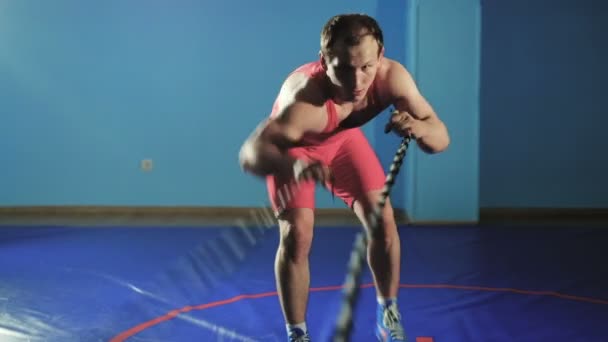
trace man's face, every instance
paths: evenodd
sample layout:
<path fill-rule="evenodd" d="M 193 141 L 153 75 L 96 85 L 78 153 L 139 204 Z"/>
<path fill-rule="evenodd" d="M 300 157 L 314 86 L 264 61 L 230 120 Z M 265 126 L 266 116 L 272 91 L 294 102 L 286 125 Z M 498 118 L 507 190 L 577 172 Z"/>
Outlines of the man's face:
<path fill-rule="evenodd" d="M 343 100 L 356 102 L 364 98 L 375 77 L 380 59 L 379 48 L 378 44 L 372 35 L 366 35 L 361 40 L 359 44 L 355 46 L 346 46 L 341 42 L 337 42 L 333 47 L 330 56 L 323 57 L 327 69 L 326 73 L 329 78 L 338 91 L 339 95 Z"/>

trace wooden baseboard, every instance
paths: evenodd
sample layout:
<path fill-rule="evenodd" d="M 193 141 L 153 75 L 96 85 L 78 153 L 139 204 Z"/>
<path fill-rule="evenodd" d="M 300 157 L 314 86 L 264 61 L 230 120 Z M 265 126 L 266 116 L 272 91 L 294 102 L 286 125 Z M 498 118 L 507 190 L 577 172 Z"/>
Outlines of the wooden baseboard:
<path fill-rule="evenodd" d="M 595 223 L 608 222 L 608 208 L 514 208 L 492 207 L 480 208 L 480 223 L 515 223 L 519 222 L 524 223 L 557 223 L 561 222 L 566 223 L 584 223 L 593 222 Z"/>
<path fill-rule="evenodd" d="M 43 222 L 50 219 L 54 222 L 62 222 L 95 221 L 102 222 L 106 221 L 131 223 L 142 222 L 150 223 L 166 221 L 176 224 L 180 222 L 224 222 L 229 223 L 239 219 L 249 222 L 254 221 L 254 216 L 264 211 L 270 213 L 270 208 L 254 207 L 202 207 L 174 206 L 17 206 L 13 207 L 0 207 L 0 222 Z M 326 224 L 335 225 L 343 224 L 347 225 L 360 224 L 354 213 L 350 209 L 328 208 L 319 208 L 315 210 L 315 221 L 320 225 Z M 396 221 L 400 224 L 408 222 L 406 212 L 395 209 Z"/>
<path fill-rule="evenodd" d="M 200 207 L 174 206 L 18 206 L 16 207 L 0 207 L 0 217 L 5 216 L 39 217 L 56 216 L 72 216 L 76 217 L 89 216 L 177 216 L 181 215 L 195 217 L 193 216 L 206 217 L 226 217 L 243 216 L 247 215 L 253 210 L 263 210 L 268 208 L 224 207 Z"/>
<path fill-rule="evenodd" d="M 237 219 L 248 221 L 253 218 L 253 213 L 270 209 L 258 207 L 225 207 L 149 206 L 16 206 L 14 207 L 0 207 L 0 223 L 21 222 L 33 221 L 43 223 L 47 220 L 58 222 L 69 220 L 73 221 L 78 220 L 123 222 L 132 223 L 142 222 L 154 224 L 155 220 L 171 222 L 178 225 L 180 221 L 197 222 L 233 222 Z M 608 223 L 608 208 L 507 208 L 488 207 L 480 209 L 479 222 L 412 222 L 405 211 L 400 209 L 395 209 L 395 216 L 398 224 L 433 225 L 468 225 L 502 223 Z M 315 212 L 316 222 L 320 225 L 359 225 L 360 223 L 352 211 L 346 208 L 318 208 Z"/>

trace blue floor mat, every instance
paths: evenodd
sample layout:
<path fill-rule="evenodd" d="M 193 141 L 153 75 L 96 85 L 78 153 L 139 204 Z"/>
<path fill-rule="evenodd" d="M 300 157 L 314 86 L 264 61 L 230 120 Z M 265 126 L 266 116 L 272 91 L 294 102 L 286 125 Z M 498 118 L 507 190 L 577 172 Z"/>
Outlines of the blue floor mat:
<path fill-rule="evenodd" d="M 212 227 L 0 227 L 0 340 L 9 341 L 286 341 L 285 329 L 274 285 L 273 265 L 278 236 L 276 231 L 270 230 L 254 245 L 239 249 L 242 255 L 223 259 L 221 250 L 231 248 L 221 237 L 238 228 Z M 480 227 L 476 226 L 436 227 L 402 226 L 400 232 L 403 256 L 399 301 L 410 340 L 441 342 L 538 341 L 608 341 L 605 325 L 608 320 L 608 274 L 607 261 L 608 229 L 599 227 Z M 340 291 L 352 245 L 359 227 L 317 227 L 311 254 L 311 291 L 307 323 L 314 341 L 326 341 L 332 332 L 342 296 Z M 374 341 L 375 295 L 370 274 L 366 269 L 354 318 L 353 341 Z"/>

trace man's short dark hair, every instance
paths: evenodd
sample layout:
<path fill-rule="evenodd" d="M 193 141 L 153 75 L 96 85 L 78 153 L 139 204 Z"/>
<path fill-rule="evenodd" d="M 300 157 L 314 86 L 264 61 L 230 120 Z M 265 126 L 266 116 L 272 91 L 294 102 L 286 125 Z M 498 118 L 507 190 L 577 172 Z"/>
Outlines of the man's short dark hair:
<path fill-rule="evenodd" d="M 371 35 L 375 38 L 379 46 L 379 53 L 384 45 L 382 31 L 376 20 L 370 16 L 365 14 L 358 14 L 341 14 L 331 17 L 324 26 L 321 33 L 321 52 L 325 55 L 331 55 L 331 51 L 333 47 L 338 41 L 349 47 L 358 45 L 364 36 Z"/>

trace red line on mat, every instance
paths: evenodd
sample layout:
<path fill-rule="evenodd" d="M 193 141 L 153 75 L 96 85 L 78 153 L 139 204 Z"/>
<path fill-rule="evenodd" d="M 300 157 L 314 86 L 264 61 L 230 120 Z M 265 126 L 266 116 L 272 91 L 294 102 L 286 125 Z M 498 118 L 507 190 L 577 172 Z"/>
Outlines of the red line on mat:
<path fill-rule="evenodd" d="M 128 338 L 144 330 L 156 325 L 174 318 L 180 314 L 195 310 L 203 310 L 215 307 L 230 304 L 245 299 L 254 299 L 278 295 L 276 291 L 256 294 L 248 294 L 240 295 L 227 299 L 194 306 L 188 306 L 178 309 L 170 311 L 164 315 L 140 324 L 125 331 L 112 338 L 109 342 L 123 342 Z M 550 296 L 565 299 L 596 304 L 608 305 L 608 300 L 604 300 L 586 297 L 563 294 L 553 291 L 543 291 L 523 290 L 511 288 L 501 288 L 474 286 L 442 284 L 400 284 L 400 288 L 448 289 L 454 289 L 480 291 L 499 292 L 507 292 L 519 294 Z M 343 289 L 343 285 L 331 286 L 310 288 L 311 292 L 333 291 Z M 415 342 L 433 342 L 433 339 L 429 337 L 418 337 Z M 360 285 L 361 288 L 368 288 L 373 287 L 373 283 Z"/>
<path fill-rule="evenodd" d="M 121 342 L 134 335 L 146 329 L 163 322 L 174 318 L 179 314 L 195 310 L 203 310 L 214 307 L 225 305 L 239 301 L 243 299 L 254 299 L 278 295 L 276 291 L 275 292 L 271 292 L 249 295 L 241 295 L 233 297 L 229 299 L 193 306 L 187 306 L 179 309 L 173 310 L 164 315 L 140 324 L 121 333 L 110 340 L 110 342 Z"/>
<path fill-rule="evenodd" d="M 417 337 L 416 340 L 416 342 L 434 342 L 434 339 L 431 337 Z"/>

